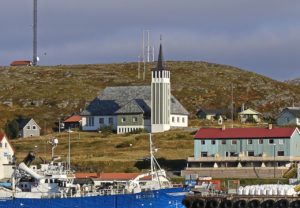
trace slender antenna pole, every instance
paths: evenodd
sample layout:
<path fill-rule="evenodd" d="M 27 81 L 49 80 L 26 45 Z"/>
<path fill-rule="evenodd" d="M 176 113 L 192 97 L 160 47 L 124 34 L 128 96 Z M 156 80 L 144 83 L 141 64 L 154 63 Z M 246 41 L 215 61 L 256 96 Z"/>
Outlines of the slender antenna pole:
<path fill-rule="evenodd" d="M 233 111 L 234 113 L 233 106 L 234 108 L 233 103 L 233 84 L 231 84 L 231 117 L 232 119 L 231 128 L 233 128 L 233 124 L 234 120 L 233 115 L 234 115 Z"/>
<path fill-rule="evenodd" d="M 32 65 L 35 66 L 37 65 L 37 0 L 33 0 L 33 56 Z"/>
<path fill-rule="evenodd" d="M 150 62 L 150 30 L 147 30 L 147 62 Z"/>
<path fill-rule="evenodd" d="M 141 56 L 138 56 L 138 79 L 140 79 L 140 66 Z"/>

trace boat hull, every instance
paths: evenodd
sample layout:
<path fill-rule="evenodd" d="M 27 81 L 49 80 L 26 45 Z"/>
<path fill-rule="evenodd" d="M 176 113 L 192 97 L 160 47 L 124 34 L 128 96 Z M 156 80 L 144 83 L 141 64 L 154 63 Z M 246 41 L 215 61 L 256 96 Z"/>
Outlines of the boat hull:
<path fill-rule="evenodd" d="M 171 188 L 169 189 L 165 189 L 153 191 L 146 192 L 142 192 L 137 194 L 127 194 L 104 196 L 76 197 L 72 198 L 35 199 L 21 198 L 4 198 L 0 199 L 0 208 L 54 208 L 142 208 L 181 208 L 185 207 L 181 203 L 184 197 L 184 190 L 181 188 Z"/>

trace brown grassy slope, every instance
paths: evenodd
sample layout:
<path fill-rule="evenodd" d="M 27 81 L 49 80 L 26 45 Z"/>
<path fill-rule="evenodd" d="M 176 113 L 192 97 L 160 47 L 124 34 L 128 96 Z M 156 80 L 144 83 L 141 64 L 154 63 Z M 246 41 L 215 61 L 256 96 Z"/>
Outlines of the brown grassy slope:
<path fill-rule="evenodd" d="M 86 103 L 91 100 L 107 86 L 136 85 L 143 85 L 150 84 L 150 69 L 154 66 L 148 66 L 146 80 L 137 80 L 137 63 L 123 63 L 119 64 L 80 65 L 66 66 L 38 67 L 0 67 L 0 127 L 3 127 L 5 121 L 17 115 L 25 115 L 33 117 L 39 122 L 40 126 L 50 128 L 59 117 L 65 116 L 84 107 Z M 254 108 L 268 114 L 277 114 L 280 108 L 291 104 L 293 99 L 297 103 L 299 103 L 300 88 L 288 85 L 257 74 L 232 67 L 204 62 L 168 62 L 167 65 L 171 72 L 171 84 L 172 92 L 179 100 L 186 107 L 193 117 L 200 106 L 213 107 L 227 107 L 231 101 L 231 83 L 234 83 L 234 101 L 238 107 L 241 103 L 246 103 L 246 106 Z M 7 101 L 12 101 L 14 106 L 10 107 L 4 104 Z"/>
<path fill-rule="evenodd" d="M 141 159 L 149 156 L 149 139 L 148 134 L 128 135 L 115 135 L 115 134 L 104 137 L 100 134 L 94 133 L 81 132 L 79 137 L 79 132 L 75 132 L 70 135 L 71 145 L 71 156 L 72 166 L 77 168 L 75 170 L 105 172 L 116 171 L 125 171 L 131 169 L 135 166 L 139 167 L 137 162 L 141 163 Z M 174 130 L 169 132 L 154 135 L 153 140 L 155 145 L 159 150 L 156 155 L 157 158 L 162 158 L 167 159 L 168 163 L 172 163 L 172 161 L 185 160 L 188 156 L 193 154 L 193 133 L 178 130 Z M 16 150 L 16 156 L 18 161 L 21 161 L 30 150 L 35 150 L 37 158 L 36 162 L 40 162 L 38 156 L 50 161 L 51 156 L 51 147 L 47 141 L 49 140 L 49 136 L 44 137 L 34 138 L 19 140 L 13 140 L 12 143 Z M 60 135 L 56 134 L 55 136 L 59 139 L 59 144 L 55 151 L 56 155 L 61 156 L 63 161 L 67 161 L 68 147 L 68 133 L 63 133 Z M 130 146 L 128 145 L 121 148 L 117 146 L 121 144 L 133 144 Z"/>

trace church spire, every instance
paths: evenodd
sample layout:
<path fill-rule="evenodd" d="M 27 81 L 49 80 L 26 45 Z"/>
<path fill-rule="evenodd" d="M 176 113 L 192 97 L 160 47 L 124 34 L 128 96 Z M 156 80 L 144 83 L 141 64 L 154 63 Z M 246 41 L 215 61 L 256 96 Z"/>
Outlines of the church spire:
<path fill-rule="evenodd" d="M 160 36 L 160 45 L 158 58 L 156 70 L 166 70 L 164 64 L 163 54 L 162 45 L 162 36 Z"/>

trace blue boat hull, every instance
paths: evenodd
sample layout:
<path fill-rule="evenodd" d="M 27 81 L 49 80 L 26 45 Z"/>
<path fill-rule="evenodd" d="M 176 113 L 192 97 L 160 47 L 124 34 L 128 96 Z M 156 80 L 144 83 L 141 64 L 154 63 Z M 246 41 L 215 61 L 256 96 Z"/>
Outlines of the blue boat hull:
<path fill-rule="evenodd" d="M 184 197 L 184 190 L 181 188 L 173 188 L 169 189 L 165 189 L 154 191 L 144 192 L 137 194 L 111 195 L 113 196 L 99 196 L 68 198 L 42 199 L 27 199 L 23 198 L 5 199 L 0 199 L 0 208 L 173 208 L 182 208 L 184 207 L 181 203 Z"/>

